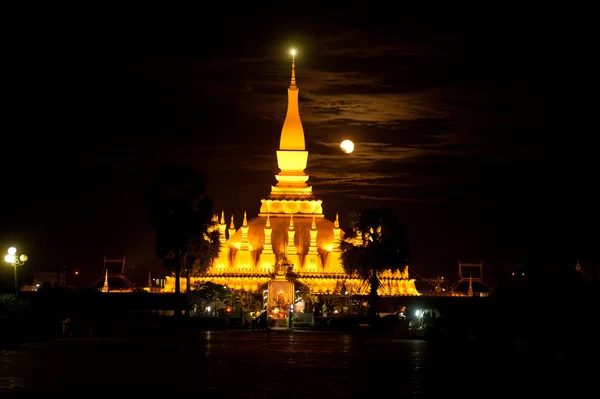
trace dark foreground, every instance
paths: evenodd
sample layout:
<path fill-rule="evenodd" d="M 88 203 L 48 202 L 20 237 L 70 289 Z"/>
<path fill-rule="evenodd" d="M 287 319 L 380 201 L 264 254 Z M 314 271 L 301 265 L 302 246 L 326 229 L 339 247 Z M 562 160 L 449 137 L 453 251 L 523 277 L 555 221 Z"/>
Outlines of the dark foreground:
<path fill-rule="evenodd" d="M 452 345 L 415 340 L 405 340 L 366 334 L 354 334 L 276 331 L 269 332 L 229 331 L 209 332 L 185 331 L 158 336 L 135 338 L 83 338 L 31 344 L 0 352 L 0 397 L 29 397 L 33 393 L 62 393 L 61 397 L 135 397 L 141 393 L 203 393 L 209 396 L 261 398 L 329 398 L 334 397 L 355 398 L 383 394 L 387 397 L 429 397 L 442 394 L 463 397 L 495 397 L 522 392 L 542 394 L 563 392 L 573 394 L 584 387 L 584 380 L 565 372 L 572 367 L 558 364 L 554 352 L 541 359 L 530 355 L 493 353 L 487 348 L 467 343 Z"/>

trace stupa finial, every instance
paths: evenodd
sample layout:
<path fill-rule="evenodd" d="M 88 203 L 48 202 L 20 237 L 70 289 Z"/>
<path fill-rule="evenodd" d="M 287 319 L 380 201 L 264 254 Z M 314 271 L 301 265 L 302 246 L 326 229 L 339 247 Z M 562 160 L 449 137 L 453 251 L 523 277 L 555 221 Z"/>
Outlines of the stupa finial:
<path fill-rule="evenodd" d="M 315 215 L 313 215 L 311 227 L 312 230 L 316 230 L 316 228 Z"/>
<path fill-rule="evenodd" d="M 339 217 L 338 213 L 336 213 L 336 217 L 334 222 L 334 226 L 335 228 L 339 228 Z"/>
<path fill-rule="evenodd" d="M 473 292 L 472 279 L 472 275 L 470 272 L 469 278 L 468 295 L 469 296 L 473 296 Z"/>
<path fill-rule="evenodd" d="M 106 268 L 105 272 L 105 276 L 103 288 L 102 287 L 101 292 L 109 292 L 108 277 L 108 271 Z"/>
<path fill-rule="evenodd" d="M 231 218 L 230 229 L 235 229 L 234 219 L 234 215 L 232 213 Z"/>
<path fill-rule="evenodd" d="M 224 210 L 222 210 L 220 221 L 221 226 L 222 225 L 225 225 L 225 221 Z"/>
<path fill-rule="evenodd" d="M 266 226 L 266 228 L 270 228 L 271 226 L 270 222 L 270 218 L 269 213 L 267 213 Z"/>
<path fill-rule="evenodd" d="M 289 230 L 293 230 L 294 228 L 293 213 L 290 213 L 290 219 Z"/>
<path fill-rule="evenodd" d="M 247 216 L 246 211 L 244 211 L 243 224 L 242 226 L 245 227 L 247 226 Z"/>
<path fill-rule="evenodd" d="M 295 58 L 296 50 L 294 49 L 293 48 L 290 52 L 292 56 L 292 62 L 291 77 L 291 81 L 290 88 L 296 88 L 296 84 L 295 67 Z"/>

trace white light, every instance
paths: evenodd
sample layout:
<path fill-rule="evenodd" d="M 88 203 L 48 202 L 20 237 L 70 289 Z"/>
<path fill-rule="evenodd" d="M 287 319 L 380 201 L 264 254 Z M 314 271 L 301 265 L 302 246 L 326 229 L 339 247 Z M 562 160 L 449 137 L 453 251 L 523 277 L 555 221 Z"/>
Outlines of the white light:
<path fill-rule="evenodd" d="M 12 264 L 14 262 L 15 258 L 15 256 L 10 254 L 7 254 L 4 259 L 7 263 L 11 263 Z"/>
<path fill-rule="evenodd" d="M 345 140 L 341 142 L 340 147 L 343 152 L 348 153 L 352 153 L 354 150 L 354 144 L 352 141 L 348 140 Z"/>
<path fill-rule="evenodd" d="M 210 312 L 211 307 L 209 306 L 205 309 L 209 312 Z"/>
<path fill-rule="evenodd" d="M 417 310 L 415 313 L 415 314 L 418 318 L 420 315 L 420 310 Z"/>
<path fill-rule="evenodd" d="M 295 48 L 294 50 L 293 48 L 290 52 L 292 56 L 295 56 L 296 52 Z"/>
<path fill-rule="evenodd" d="M 8 250 L 8 254 L 11 255 L 15 255 L 17 250 L 16 249 L 15 247 L 10 247 Z"/>

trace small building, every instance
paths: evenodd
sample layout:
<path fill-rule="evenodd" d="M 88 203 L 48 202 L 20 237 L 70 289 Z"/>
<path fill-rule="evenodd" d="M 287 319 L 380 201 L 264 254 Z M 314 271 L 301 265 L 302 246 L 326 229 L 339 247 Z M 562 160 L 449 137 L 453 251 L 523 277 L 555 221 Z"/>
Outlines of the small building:
<path fill-rule="evenodd" d="M 126 257 L 113 259 L 104 258 L 104 264 L 102 276 L 92 287 L 95 289 L 105 292 L 130 292 L 134 290 L 134 284 L 125 277 Z"/>
<path fill-rule="evenodd" d="M 458 263 L 459 271 L 458 276 L 459 280 L 452 284 L 451 289 L 452 296 L 469 296 L 482 297 L 489 296 L 493 290 L 490 286 L 483 281 L 483 267 L 482 262 L 478 263 L 464 263 L 459 261 Z"/>

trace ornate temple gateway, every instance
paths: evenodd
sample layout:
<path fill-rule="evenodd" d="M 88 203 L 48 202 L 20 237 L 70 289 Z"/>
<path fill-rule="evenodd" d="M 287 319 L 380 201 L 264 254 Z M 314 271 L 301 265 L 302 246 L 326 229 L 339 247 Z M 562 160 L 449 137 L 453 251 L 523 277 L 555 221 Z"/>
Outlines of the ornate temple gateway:
<path fill-rule="evenodd" d="M 313 294 L 367 295 L 370 289 L 369 283 L 346 274 L 341 266 L 339 244 L 343 237 L 338 217 L 332 223 L 323 216 L 322 201 L 315 198 L 311 186 L 307 185 L 308 177 L 304 171 L 307 165 L 308 155 L 305 146 L 304 132 L 300 117 L 298 100 L 299 90 L 296 84 L 294 57 L 292 58 L 291 83 L 288 89 L 288 107 L 280 138 L 280 146 L 276 153 L 278 165 L 280 171 L 275 177 L 278 183 L 273 186 L 267 199 L 262 199 L 258 217 L 248 220 L 245 212 L 241 227 L 236 228 L 233 215 L 227 226 L 224 212 L 216 217 L 222 246 L 220 255 L 204 276 L 192 278 L 192 283 L 208 281 L 226 286 L 235 290 L 242 290 L 265 294 L 268 309 L 285 309 L 295 302 L 295 285 L 303 285 Z M 403 272 L 386 272 L 381 275 L 380 294 L 384 296 L 419 295 L 412 279 L 408 278 L 408 265 Z M 165 292 L 174 291 L 174 278 L 166 277 Z M 186 280 L 181 278 L 182 291 L 186 289 Z"/>

